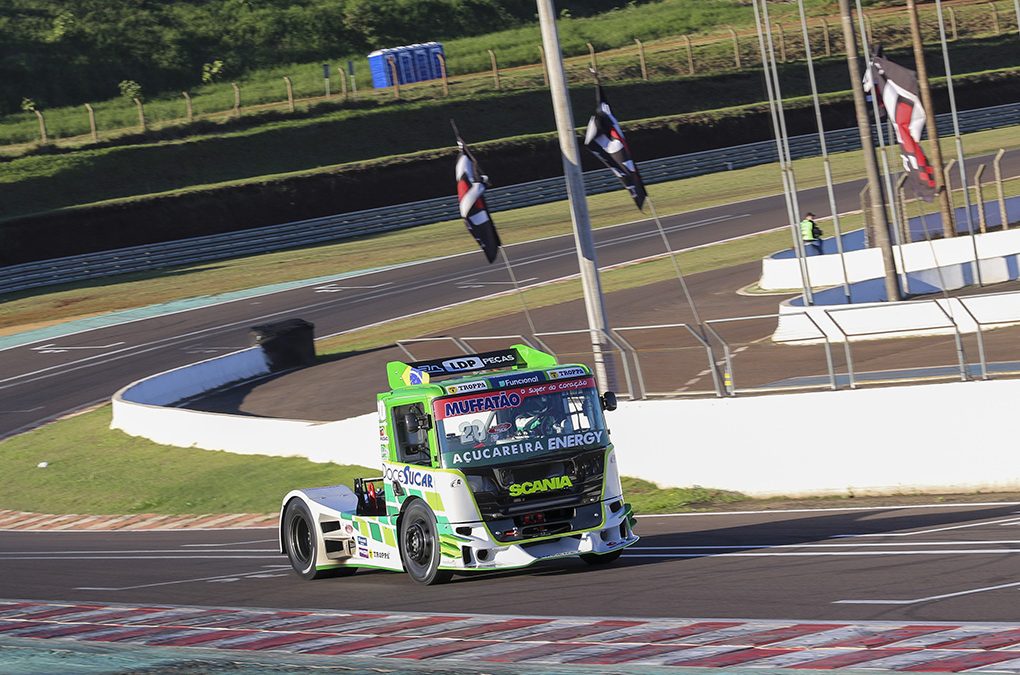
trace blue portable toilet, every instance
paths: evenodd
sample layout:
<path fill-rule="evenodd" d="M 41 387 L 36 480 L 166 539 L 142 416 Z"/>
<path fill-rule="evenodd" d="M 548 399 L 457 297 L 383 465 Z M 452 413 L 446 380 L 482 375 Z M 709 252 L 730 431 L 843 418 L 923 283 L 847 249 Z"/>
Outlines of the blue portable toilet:
<path fill-rule="evenodd" d="M 422 44 L 413 44 L 411 50 L 413 55 L 414 67 L 417 81 L 422 81 L 435 79 L 430 64 L 430 55 L 427 46 Z"/>
<path fill-rule="evenodd" d="M 438 78 L 442 77 L 442 68 L 438 56 L 443 56 L 445 59 L 445 54 L 442 44 L 437 42 L 430 42 L 425 44 L 428 50 L 430 57 L 430 66 L 432 70 L 432 78 Z"/>
<path fill-rule="evenodd" d="M 406 84 L 418 81 L 416 75 L 414 67 L 414 58 L 412 48 L 404 46 L 396 49 L 397 53 L 397 63 L 398 77 L 401 84 Z"/>
<path fill-rule="evenodd" d="M 382 49 L 371 52 L 368 56 L 369 67 L 374 88 L 387 88 L 393 86 L 392 78 L 388 58 L 392 58 L 393 49 Z"/>

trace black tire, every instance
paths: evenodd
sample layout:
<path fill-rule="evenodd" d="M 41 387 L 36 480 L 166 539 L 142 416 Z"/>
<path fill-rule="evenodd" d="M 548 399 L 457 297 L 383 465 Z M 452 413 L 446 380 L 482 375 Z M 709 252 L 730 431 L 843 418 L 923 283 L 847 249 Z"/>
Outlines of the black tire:
<path fill-rule="evenodd" d="M 354 567 L 340 567 L 323 570 L 316 570 L 317 532 L 313 518 L 306 504 L 301 499 L 292 499 L 284 511 L 282 528 L 284 549 L 295 572 L 304 579 L 310 580 L 331 577 L 353 575 L 358 569 Z"/>
<path fill-rule="evenodd" d="M 453 577 L 453 571 L 439 569 L 441 554 L 435 516 L 429 507 L 422 502 L 416 500 L 409 506 L 401 517 L 400 530 L 400 554 L 405 569 L 413 581 L 420 584 L 427 585 L 446 583 Z"/>
<path fill-rule="evenodd" d="M 608 553 L 602 554 L 586 553 L 580 555 L 580 558 L 589 565 L 594 566 L 606 565 L 615 561 L 622 555 L 622 549 Z"/>

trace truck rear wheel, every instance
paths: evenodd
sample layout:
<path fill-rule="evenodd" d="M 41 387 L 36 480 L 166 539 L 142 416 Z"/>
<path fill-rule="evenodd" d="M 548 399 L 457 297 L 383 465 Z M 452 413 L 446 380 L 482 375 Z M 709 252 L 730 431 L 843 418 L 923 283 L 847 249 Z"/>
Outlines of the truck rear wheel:
<path fill-rule="evenodd" d="M 451 580 L 453 571 L 439 569 L 441 554 L 435 517 L 430 508 L 420 501 L 416 501 L 407 508 L 401 519 L 400 530 L 400 553 L 405 568 L 414 582 L 426 585 L 440 584 Z"/>
<path fill-rule="evenodd" d="M 295 572 L 301 577 L 309 580 L 337 576 L 349 576 L 358 570 L 354 567 L 340 567 L 322 570 L 316 570 L 316 554 L 318 546 L 317 531 L 313 518 L 306 504 L 299 499 L 292 499 L 284 511 L 282 532 L 283 530 L 284 549 Z"/>

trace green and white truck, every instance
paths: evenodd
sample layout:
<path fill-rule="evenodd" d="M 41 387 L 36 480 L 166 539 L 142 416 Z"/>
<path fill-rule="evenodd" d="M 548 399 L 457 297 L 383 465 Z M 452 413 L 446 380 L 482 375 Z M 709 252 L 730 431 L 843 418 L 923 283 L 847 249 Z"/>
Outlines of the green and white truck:
<path fill-rule="evenodd" d="M 292 490 L 282 501 L 279 544 L 297 573 L 306 579 L 354 574 L 360 566 L 405 572 L 422 585 L 446 582 L 456 573 L 513 569 L 556 558 L 578 557 L 590 564 L 610 563 L 637 540 L 631 506 L 624 502 L 616 456 L 602 412 L 616 409 L 615 393 L 598 394 L 590 368 L 579 364 L 559 365 L 555 357 L 520 343 L 509 349 L 413 363 L 387 363 L 388 392 L 377 395 L 379 449 L 382 461 L 382 475 L 357 479 L 352 487 L 342 485 Z"/>

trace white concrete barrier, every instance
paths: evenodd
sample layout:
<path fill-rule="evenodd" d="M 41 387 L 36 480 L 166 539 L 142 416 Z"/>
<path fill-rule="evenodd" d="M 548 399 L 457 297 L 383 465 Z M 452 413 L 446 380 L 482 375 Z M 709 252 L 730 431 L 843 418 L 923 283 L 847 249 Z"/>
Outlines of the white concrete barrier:
<path fill-rule="evenodd" d="M 753 496 L 997 490 L 1020 490 L 1020 463 L 1013 443 L 1015 403 L 1020 397 L 1020 379 L 719 399 L 622 402 L 617 411 L 606 414 L 623 474 L 653 481 L 663 487 L 702 486 L 740 491 Z M 156 403 L 236 380 L 237 375 L 257 370 L 258 359 L 242 352 L 160 374 L 129 385 L 114 396 L 114 427 L 167 445 L 273 456 L 301 456 L 316 461 L 379 467 L 377 416 L 375 412 L 336 422 L 315 422 L 210 413 L 170 407 Z M 941 414 L 945 410 L 959 411 L 954 417 Z M 204 386 L 199 379 L 211 377 Z"/>
<path fill-rule="evenodd" d="M 840 306 L 798 306 L 785 302 L 780 305 L 777 327 L 771 339 L 776 342 L 820 343 L 826 338 L 831 342 L 858 341 L 910 336 L 949 335 L 954 333 L 954 323 L 961 334 L 975 333 L 980 323 L 982 330 L 1020 323 L 1020 292 L 1008 292 L 981 296 L 891 303 L 864 303 Z"/>
<path fill-rule="evenodd" d="M 266 374 L 270 370 L 261 348 L 255 347 L 147 377 L 128 385 L 115 394 L 112 400 L 113 416 L 111 427 L 135 436 L 144 437 L 165 445 L 229 451 L 240 454 L 306 457 L 318 462 L 333 462 L 374 467 L 379 465 L 378 445 L 372 442 L 378 435 L 377 416 L 373 414 L 336 422 L 321 422 L 253 417 L 197 411 L 169 406 L 207 391 Z M 351 439 L 365 439 L 352 444 Z"/>
<path fill-rule="evenodd" d="M 1000 380 L 721 399 L 625 402 L 607 417 L 623 475 L 647 479 L 662 486 L 700 486 L 737 490 L 753 496 L 931 492 L 1020 489 L 1020 456 L 1016 453 L 1014 415 L 1020 391 L 1020 380 Z"/>
<path fill-rule="evenodd" d="M 982 278 L 985 283 L 995 283 L 1015 278 L 1017 273 L 1017 258 L 1020 253 L 1020 228 L 982 234 L 912 243 L 893 247 L 893 257 L 898 274 L 907 273 L 909 282 L 938 289 L 941 285 L 937 268 L 941 267 L 947 291 L 972 283 L 969 279 L 976 251 L 980 261 Z M 807 256 L 806 260 L 808 273 L 812 286 L 818 288 L 842 285 L 844 281 L 843 270 L 845 265 L 847 281 L 852 284 L 884 277 L 884 270 L 881 252 L 877 247 L 845 252 L 842 262 L 839 255 L 833 254 Z M 764 290 L 785 290 L 802 288 L 798 258 L 782 258 L 768 257 L 762 260 L 762 272 L 758 286 Z"/>

